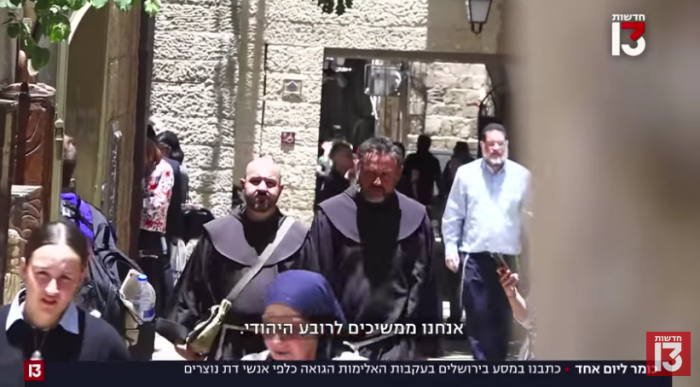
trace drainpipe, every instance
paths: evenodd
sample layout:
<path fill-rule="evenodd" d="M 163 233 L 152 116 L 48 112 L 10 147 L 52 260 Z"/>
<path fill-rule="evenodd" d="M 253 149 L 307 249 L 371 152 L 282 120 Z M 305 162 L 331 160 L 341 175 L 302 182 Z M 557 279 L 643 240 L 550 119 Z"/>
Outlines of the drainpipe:
<path fill-rule="evenodd" d="M 141 8 L 138 60 L 138 80 L 136 104 L 136 116 L 133 155 L 133 172 L 130 223 L 129 257 L 138 257 L 138 245 L 143 198 L 143 189 L 142 180 L 144 173 L 145 146 L 148 120 L 150 112 L 150 101 L 153 61 L 155 18 L 150 16 Z"/>

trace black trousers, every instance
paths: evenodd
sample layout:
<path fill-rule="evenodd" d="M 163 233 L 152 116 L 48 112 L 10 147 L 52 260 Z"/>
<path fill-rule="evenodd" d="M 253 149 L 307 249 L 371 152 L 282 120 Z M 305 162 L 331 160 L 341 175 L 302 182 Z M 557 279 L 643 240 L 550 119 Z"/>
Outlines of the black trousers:
<path fill-rule="evenodd" d="M 170 255 L 171 245 L 166 239 L 164 234 L 143 230 L 141 230 L 139 237 L 139 256 L 135 259 L 137 263 L 148 277 L 148 281 L 153 287 L 156 293 L 156 317 L 162 317 L 165 311 L 173 292 L 173 281 L 172 272 L 170 264 Z M 130 348 L 133 360 L 151 360 L 154 351 L 155 335 L 155 321 L 142 326 L 139 331 L 139 339 L 137 344 Z"/>
<path fill-rule="evenodd" d="M 471 253 L 463 264 L 463 288 L 462 297 L 464 308 L 466 312 L 466 329 L 469 342 L 475 360 L 496 361 L 505 360 L 508 354 L 513 322 L 512 310 L 502 287 L 497 273 L 498 265 L 490 253 L 483 252 L 481 253 Z M 517 271 L 516 260 L 514 256 L 504 256 L 506 262 L 512 271 Z"/>

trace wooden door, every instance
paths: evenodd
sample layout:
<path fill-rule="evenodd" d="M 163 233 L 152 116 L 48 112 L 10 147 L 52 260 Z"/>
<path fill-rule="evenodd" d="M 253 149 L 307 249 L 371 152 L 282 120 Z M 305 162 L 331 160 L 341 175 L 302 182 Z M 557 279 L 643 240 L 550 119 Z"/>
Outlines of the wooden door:
<path fill-rule="evenodd" d="M 6 292 L 6 278 L 12 270 L 10 269 L 12 252 L 8 250 L 8 236 L 11 201 L 11 182 L 12 142 L 17 120 L 17 102 L 10 100 L 0 100 L 0 289 L 2 289 L 0 304 L 10 301 L 4 296 Z"/>
<path fill-rule="evenodd" d="M 52 182 L 52 169 L 54 146 L 53 129 L 55 114 L 55 90 L 49 86 L 42 84 L 31 84 L 23 83 L 11 85 L 0 91 L 0 98 L 9 99 L 18 101 L 18 109 L 17 128 L 13 143 L 13 155 L 12 184 L 16 185 L 35 186 L 41 187 L 37 211 L 41 214 L 48 214 L 53 206 L 50 201 Z M 44 218 L 48 219 L 48 216 L 42 216 L 37 219 L 38 223 L 42 223 Z M 60 175 L 55 177 L 60 180 Z"/>

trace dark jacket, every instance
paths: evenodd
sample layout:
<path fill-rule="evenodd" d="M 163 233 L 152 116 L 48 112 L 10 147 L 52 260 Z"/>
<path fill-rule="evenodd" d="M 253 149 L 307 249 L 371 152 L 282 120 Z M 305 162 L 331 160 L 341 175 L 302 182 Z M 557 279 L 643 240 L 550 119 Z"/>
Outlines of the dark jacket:
<path fill-rule="evenodd" d="M 323 185 L 320 192 L 318 196 L 317 204 L 319 204 L 326 200 L 339 194 L 345 191 L 350 186 L 350 182 L 342 175 L 334 169 L 324 178 Z"/>
<path fill-rule="evenodd" d="M 435 183 L 439 183 L 441 176 L 440 164 L 436 157 L 431 153 L 426 151 L 412 154 L 406 158 L 404 165 L 404 174 L 411 185 L 411 176 L 413 171 L 418 171 L 418 181 L 415 183 L 418 197 L 411 197 L 426 206 L 433 204 L 433 192 Z"/>
<path fill-rule="evenodd" d="M 183 190 L 180 188 L 183 186 L 182 177 L 180 170 L 180 165 L 177 161 L 167 158 L 162 158 L 173 168 L 174 178 L 174 183 L 166 220 L 166 235 L 169 239 L 174 237 L 179 238 L 183 238 L 184 234 L 184 222 L 182 206 L 185 202 L 185 198 L 183 195 Z"/>
<path fill-rule="evenodd" d="M 36 330 L 24 320 L 15 320 L 7 330 L 6 326 L 12 305 L 5 305 L 0 308 L 0 326 L 2 330 L 0 337 L 0 385 L 5 386 L 24 386 L 23 375 L 23 361 L 28 360 L 37 349 L 36 339 L 37 335 L 46 335 L 40 352 L 43 359 L 48 362 L 101 361 L 125 361 L 130 359 L 124 341 L 116 331 L 106 322 L 90 315 L 83 310 L 73 306 L 77 312 L 74 320 L 77 327 L 77 333 L 70 332 L 60 324 L 46 333 Z"/>

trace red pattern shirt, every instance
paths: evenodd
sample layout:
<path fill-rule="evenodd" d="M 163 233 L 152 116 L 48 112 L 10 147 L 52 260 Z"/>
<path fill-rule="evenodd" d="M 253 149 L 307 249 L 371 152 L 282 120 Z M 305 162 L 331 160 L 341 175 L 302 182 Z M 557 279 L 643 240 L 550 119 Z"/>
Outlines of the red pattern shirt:
<path fill-rule="evenodd" d="M 141 229 L 151 231 L 165 233 L 167 214 L 174 184 L 174 173 L 172 168 L 165 160 L 161 160 L 149 177 L 147 182 L 144 180 L 144 197 L 141 221 Z"/>

